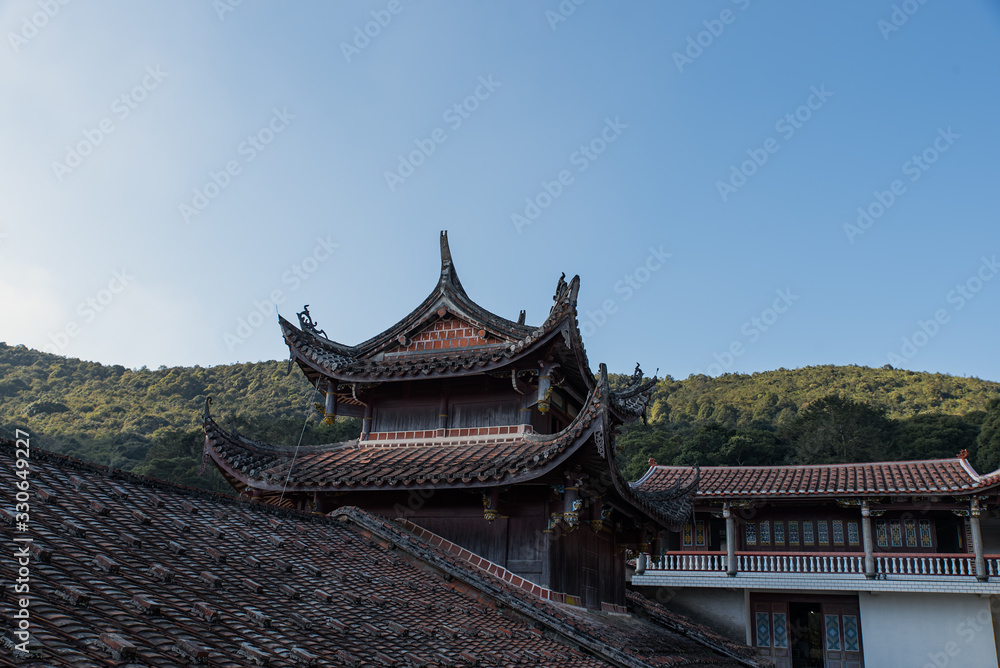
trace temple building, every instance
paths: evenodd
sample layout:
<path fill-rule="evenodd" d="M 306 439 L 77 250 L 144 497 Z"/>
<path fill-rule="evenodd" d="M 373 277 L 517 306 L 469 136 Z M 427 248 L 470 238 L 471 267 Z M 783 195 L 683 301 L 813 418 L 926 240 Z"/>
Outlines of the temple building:
<path fill-rule="evenodd" d="M 1000 495 L 1000 470 L 982 476 L 971 467 L 963 450 L 955 459 L 820 465 L 702 468 L 693 513 L 679 533 L 663 533 L 630 581 L 640 591 L 672 590 L 670 607 L 745 642 L 780 668 L 860 668 L 864 666 L 956 666 L 997 667 L 1000 635 Z M 639 494 L 671 489 L 689 476 L 686 468 L 653 465 L 631 488 Z"/>
<path fill-rule="evenodd" d="M 360 438 L 343 443 L 295 448 L 267 445 L 218 425 L 205 408 L 205 453 L 237 491 L 266 503 L 324 514 L 349 505 L 392 519 L 402 518 L 417 534 L 455 546 L 469 561 L 550 600 L 615 612 L 626 611 L 626 555 L 648 551 L 647 542 L 663 530 L 680 530 L 691 510 L 698 471 L 689 469 L 673 483 L 648 492 L 631 488 L 619 473 L 613 453 L 617 427 L 643 416 L 657 379 L 644 379 L 638 364 L 631 380 L 613 389 L 603 364 L 595 375 L 588 361 L 575 313 L 580 279 L 558 280 L 551 309 L 541 325 L 527 326 L 523 310 L 516 322 L 493 314 L 472 301 L 459 280 L 444 231 L 440 237 L 441 275 L 430 295 L 399 323 L 353 347 L 330 340 L 304 308 L 296 325 L 278 317 L 291 357 L 324 400 L 326 417 L 355 416 L 364 420 Z"/>

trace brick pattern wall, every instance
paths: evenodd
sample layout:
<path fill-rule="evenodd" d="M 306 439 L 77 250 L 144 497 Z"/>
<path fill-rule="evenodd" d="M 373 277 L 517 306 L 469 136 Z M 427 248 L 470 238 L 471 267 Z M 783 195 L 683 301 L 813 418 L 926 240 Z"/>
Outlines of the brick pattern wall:
<path fill-rule="evenodd" d="M 452 348 L 460 348 L 500 343 L 500 340 L 488 335 L 483 329 L 478 329 L 468 322 L 455 318 L 436 320 L 432 325 L 419 332 L 405 345 L 401 345 L 395 349 L 393 353 L 431 351 Z"/>

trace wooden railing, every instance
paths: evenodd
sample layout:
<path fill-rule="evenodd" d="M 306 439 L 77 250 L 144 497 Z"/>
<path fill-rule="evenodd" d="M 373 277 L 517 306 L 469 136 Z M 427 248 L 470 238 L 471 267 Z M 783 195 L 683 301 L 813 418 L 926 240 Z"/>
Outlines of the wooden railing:
<path fill-rule="evenodd" d="M 746 573 L 865 574 L 864 552 L 736 552 L 736 571 Z M 909 575 L 952 576 L 975 576 L 976 572 L 974 555 L 967 553 L 952 554 L 908 553 L 875 553 L 874 558 L 875 575 L 882 577 Z M 647 571 L 689 572 L 727 572 L 727 553 L 717 551 L 673 551 L 657 555 L 647 555 Z M 1000 554 L 984 555 L 987 575 L 991 577 L 1000 576 Z"/>

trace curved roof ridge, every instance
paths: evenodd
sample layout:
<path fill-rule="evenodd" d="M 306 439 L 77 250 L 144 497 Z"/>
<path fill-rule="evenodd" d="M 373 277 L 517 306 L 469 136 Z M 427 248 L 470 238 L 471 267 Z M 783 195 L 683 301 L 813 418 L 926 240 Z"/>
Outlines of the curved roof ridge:
<path fill-rule="evenodd" d="M 456 316 L 469 318 L 511 341 L 521 340 L 539 328 L 513 321 L 493 313 L 479 305 L 468 296 L 457 274 L 447 236 L 447 231 L 442 231 L 440 237 L 441 267 L 438 282 L 430 293 L 419 305 L 398 321 L 381 332 L 358 344 L 352 346 L 336 342 L 319 334 L 308 327 L 297 328 L 279 315 L 279 320 L 296 330 L 314 338 L 318 343 L 354 358 L 358 358 L 377 353 L 406 333 L 421 325 L 441 307 L 458 312 Z"/>
<path fill-rule="evenodd" d="M 709 466 L 703 467 L 708 470 L 738 469 L 742 470 L 747 469 L 761 470 L 766 469 L 804 469 L 848 467 L 853 468 L 871 466 L 892 466 L 908 464 L 946 463 L 967 462 L 962 458 L 954 457 L 952 458 L 922 459 L 890 461 L 856 462 L 838 463 L 796 464 L 754 465 L 729 465 Z M 970 465 L 962 465 L 970 474 L 980 478 L 988 477 L 995 474 L 1000 475 L 1000 469 L 990 474 L 981 475 L 975 472 Z M 663 465 L 657 464 L 650 468 L 669 469 L 689 469 L 690 467 L 678 465 Z"/>

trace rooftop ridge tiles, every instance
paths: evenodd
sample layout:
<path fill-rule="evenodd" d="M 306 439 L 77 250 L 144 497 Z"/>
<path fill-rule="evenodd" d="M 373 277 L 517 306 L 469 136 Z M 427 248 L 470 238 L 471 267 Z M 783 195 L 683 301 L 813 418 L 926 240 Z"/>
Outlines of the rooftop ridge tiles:
<path fill-rule="evenodd" d="M 888 493 L 915 493 L 945 490 L 956 492 L 970 492 L 1000 483 L 1000 476 L 994 478 L 976 474 L 967 461 L 961 458 L 829 464 L 808 464 L 746 467 L 705 467 L 702 483 L 696 495 L 704 497 L 753 494 L 768 495 L 827 495 L 831 496 Z M 631 488 L 655 488 L 659 485 L 669 485 L 685 467 L 673 466 L 652 466 Z M 802 486 L 795 485 L 798 480 L 805 482 Z"/>
<path fill-rule="evenodd" d="M 967 461 L 957 457 L 921 460 L 908 460 L 873 462 L 859 462 L 812 464 L 800 464 L 720 466 L 703 466 L 704 471 L 737 470 L 743 471 L 747 470 L 788 469 L 818 469 L 905 465 L 912 464 L 956 464 L 960 462 Z M 689 470 L 690 467 L 677 465 L 663 465 L 657 464 L 650 468 L 662 470 Z M 1000 474 L 1000 469 L 993 473 Z M 969 464 L 969 469 L 973 470 Z"/>

